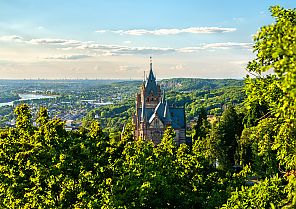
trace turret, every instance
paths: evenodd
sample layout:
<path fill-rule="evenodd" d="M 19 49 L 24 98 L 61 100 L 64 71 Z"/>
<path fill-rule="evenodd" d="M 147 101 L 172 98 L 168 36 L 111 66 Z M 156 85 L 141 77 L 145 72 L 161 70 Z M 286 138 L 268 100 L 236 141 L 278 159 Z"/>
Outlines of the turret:
<path fill-rule="evenodd" d="M 169 111 L 169 106 L 167 102 L 167 101 L 166 99 L 164 110 L 164 115 L 163 116 L 166 122 L 166 125 L 170 125 L 172 121 L 171 116 L 170 109 Z"/>
<path fill-rule="evenodd" d="M 161 99 L 161 103 L 165 103 L 166 99 L 165 95 L 165 91 L 163 89 L 163 94 Z"/>
<path fill-rule="evenodd" d="M 157 95 L 158 93 L 158 89 L 156 81 L 156 77 L 154 75 L 153 70 L 151 56 L 150 59 L 150 69 L 148 77 L 145 84 L 145 96 L 149 96 L 151 94 L 156 97 L 159 95 Z"/>
<path fill-rule="evenodd" d="M 142 101 L 141 117 L 141 122 L 146 122 L 146 102 L 144 98 Z"/>

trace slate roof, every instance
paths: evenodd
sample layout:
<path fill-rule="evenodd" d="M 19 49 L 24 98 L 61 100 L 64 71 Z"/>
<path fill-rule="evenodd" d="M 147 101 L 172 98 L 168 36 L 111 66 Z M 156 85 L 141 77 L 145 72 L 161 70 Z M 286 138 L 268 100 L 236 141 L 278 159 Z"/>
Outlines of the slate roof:
<path fill-rule="evenodd" d="M 149 75 L 146 81 L 145 86 L 145 96 L 151 95 L 150 94 L 151 90 L 155 96 L 156 95 L 158 91 L 157 85 L 156 83 L 156 79 L 153 73 L 152 67 L 152 63 L 150 63 L 150 70 Z"/>
<path fill-rule="evenodd" d="M 160 102 L 155 109 L 153 108 L 145 108 L 145 112 L 148 124 L 150 125 L 153 120 L 156 116 L 161 120 L 164 125 L 170 123 L 174 129 L 183 129 L 186 127 L 185 116 L 185 112 L 184 108 L 169 107 L 168 103 Z M 138 108 L 138 112 L 142 112 L 142 108 Z M 140 117 L 139 120 L 141 119 Z"/>

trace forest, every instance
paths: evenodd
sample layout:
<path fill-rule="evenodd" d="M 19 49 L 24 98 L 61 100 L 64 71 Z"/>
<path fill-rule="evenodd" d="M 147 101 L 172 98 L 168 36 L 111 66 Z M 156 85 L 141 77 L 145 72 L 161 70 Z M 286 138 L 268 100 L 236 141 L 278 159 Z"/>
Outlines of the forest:
<path fill-rule="evenodd" d="M 86 120 L 78 130 L 66 131 L 64 121 L 58 118 L 50 118 L 46 108 L 41 107 L 35 120 L 37 125 L 32 126 L 32 116 L 29 105 L 21 104 L 15 108 L 16 127 L 0 129 L 0 208 L 173 208 L 296 208 L 296 63 L 296 9 L 285 9 L 278 6 L 269 8 L 275 20 L 273 24 L 261 27 L 254 37 L 254 49 L 255 59 L 249 62 L 247 69 L 251 75 L 245 78 L 244 85 L 239 83 L 230 92 L 237 90 L 241 93 L 234 95 L 229 103 L 223 107 L 210 99 L 224 94 L 218 89 L 213 93 L 201 88 L 202 93 L 189 92 L 185 84 L 180 90 L 176 85 L 174 90 L 180 97 L 173 97 L 168 94 L 168 99 L 176 104 L 188 99 L 189 117 L 197 117 L 191 131 L 192 144 L 182 144 L 178 147 L 174 141 L 174 130 L 168 126 L 161 141 L 156 147 L 151 141 L 133 140 L 133 124 L 128 120 L 123 131 L 119 133 L 119 129 L 108 129 L 108 123 L 105 129 L 99 120 Z M 208 114 L 216 114 L 216 120 L 210 122 L 206 119 Z M 105 111 L 102 118 L 109 118 L 108 109 Z M 166 86 L 175 85 L 170 80 Z M 130 106 L 122 107 L 125 112 Z M 114 121 L 111 125 L 117 125 Z"/>

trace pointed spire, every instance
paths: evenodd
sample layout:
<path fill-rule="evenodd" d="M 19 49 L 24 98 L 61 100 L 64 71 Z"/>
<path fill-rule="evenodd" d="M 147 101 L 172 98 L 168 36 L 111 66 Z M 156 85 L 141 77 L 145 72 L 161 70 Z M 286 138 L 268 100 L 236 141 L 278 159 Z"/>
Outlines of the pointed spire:
<path fill-rule="evenodd" d="M 172 121 L 171 116 L 170 109 L 169 111 L 169 106 L 167 101 L 166 99 L 165 105 L 164 114 L 164 118 L 165 118 L 167 122 L 171 122 Z"/>
<path fill-rule="evenodd" d="M 156 80 L 156 77 L 153 73 L 153 65 L 152 58 L 150 55 L 150 74 L 153 75 L 153 79 Z"/>
<path fill-rule="evenodd" d="M 161 103 L 164 103 L 166 101 L 165 90 L 163 90 L 163 94 L 161 99 Z"/>
<path fill-rule="evenodd" d="M 144 75 L 143 82 L 145 83 L 146 78 L 145 75 L 145 69 L 144 71 Z"/>
<path fill-rule="evenodd" d="M 155 80 L 155 75 L 154 77 L 153 70 L 152 58 L 150 55 L 150 69 L 149 73 L 148 80 L 152 80 L 150 81 Z"/>
<path fill-rule="evenodd" d="M 141 117 L 141 121 L 145 121 L 146 117 L 146 110 L 145 112 L 146 109 L 145 98 L 143 98 L 142 105 Z"/>
<path fill-rule="evenodd" d="M 154 75 L 152 65 L 152 58 L 149 59 L 151 59 L 150 62 L 150 71 L 147 79 L 145 83 L 145 96 L 150 95 L 151 91 L 155 97 L 158 93 L 158 89 L 155 76 Z"/>

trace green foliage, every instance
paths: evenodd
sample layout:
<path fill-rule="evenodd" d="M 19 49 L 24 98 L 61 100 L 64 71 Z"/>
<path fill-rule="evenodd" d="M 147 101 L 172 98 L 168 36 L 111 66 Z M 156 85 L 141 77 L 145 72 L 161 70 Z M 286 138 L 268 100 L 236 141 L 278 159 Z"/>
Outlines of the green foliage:
<path fill-rule="evenodd" d="M 213 159 L 218 162 L 218 167 L 226 171 L 231 169 L 238 161 L 238 140 L 240 137 L 242 130 L 242 119 L 236 112 L 233 106 L 230 106 L 225 109 L 220 119 L 217 123 L 213 124 L 212 130 L 208 138 L 208 142 L 205 144 L 208 144 L 210 150 L 209 151 Z"/>
<path fill-rule="evenodd" d="M 257 127 L 245 128 L 239 141 L 240 147 L 241 147 L 240 154 L 241 163 L 245 165 L 248 164 L 252 164 L 253 171 L 260 176 L 269 176 L 278 173 L 278 161 L 276 158 L 276 152 L 272 148 L 274 141 L 274 137 L 277 130 L 277 120 L 272 118 L 268 118 L 260 121 Z"/>
<path fill-rule="evenodd" d="M 37 124 L 39 125 L 43 125 L 47 123 L 49 119 L 48 113 L 46 108 L 44 107 L 40 107 L 36 121 Z"/>
<path fill-rule="evenodd" d="M 255 50 L 257 53 L 257 58 L 249 64 L 249 70 L 256 72 L 260 74 L 273 68 L 275 75 L 272 79 L 279 89 L 280 93 L 281 93 L 277 99 L 279 103 L 271 105 L 278 110 L 274 109 L 275 113 L 284 117 L 288 117 L 290 119 L 295 119 L 295 106 L 296 86 L 295 82 L 296 78 L 295 67 L 295 62 L 296 50 L 295 45 L 296 35 L 296 25 L 295 21 L 296 13 L 296 9 L 284 9 L 277 6 L 271 8 L 272 15 L 275 19 L 276 23 L 271 25 L 265 26 L 258 32 L 254 39 L 256 41 Z M 267 97 L 271 97 L 271 89 L 267 91 Z"/>
<path fill-rule="evenodd" d="M 261 28 L 254 38 L 255 42 L 254 50 L 257 56 L 248 66 L 249 71 L 257 77 L 253 78 L 247 77 L 245 81 L 245 86 L 247 97 L 244 103 L 247 110 L 244 120 L 245 124 L 245 128 L 239 141 L 240 153 L 240 159 L 243 164 L 250 164 L 253 172 L 259 179 L 258 183 L 251 187 L 242 187 L 233 192 L 231 197 L 223 208 L 296 208 L 295 189 L 296 149 L 296 124 L 295 120 L 296 106 L 296 70 L 295 72 L 296 49 L 295 45 L 296 39 L 296 9 L 284 9 L 276 6 L 271 8 L 272 16 L 276 19 L 275 23 Z M 270 74 L 263 77 L 263 73 L 274 71 Z M 260 180 L 260 177 L 266 177 L 265 180 Z"/>
<path fill-rule="evenodd" d="M 232 166 L 238 163 L 239 156 L 238 155 L 238 140 L 240 137 L 242 130 L 242 117 L 236 113 L 236 111 L 232 105 L 227 107 L 218 121 L 215 121 L 210 125 L 206 118 L 206 115 L 202 116 L 200 121 L 196 124 L 193 137 L 199 137 L 196 139 L 194 139 L 194 144 L 193 148 L 198 152 L 201 152 L 206 159 L 213 165 L 218 166 L 219 169 L 226 171 L 233 171 Z"/>
<path fill-rule="evenodd" d="M 286 178 L 288 182 L 286 186 L 284 191 L 287 195 L 286 199 L 283 199 L 283 203 L 286 205 L 282 208 L 288 209 L 289 208 L 295 208 L 296 206 L 296 174 L 295 170 L 288 173 L 286 173 Z"/>
<path fill-rule="evenodd" d="M 168 126 L 165 131 L 163 135 L 163 137 L 160 144 L 158 144 L 159 149 L 158 150 L 165 153 L 173 155 L 173 150 L 176 145 L 174 141 L 176 134 L 174 130 L 171 126 Z"/>
<path fill-rule="evenodd" d="M 133 110 L 132 101 L 128 101 L 125 105 L 117 104 L 96 109 L 89 114 L 89 119 L 96 115 L 100 116 L 97 121 L 88 120 L 78 131 L 66 131 L 64 122 L 59 119 L 50 119 L 46 108 L 40 108 L 36 119 L 37 127 L 32 125 L 30 107 L 25 104 L 19 105 L 14 112 L 17 116 L 16 128 L 0 129 L 0 208 L 220 208 L 296 208 L 296 175 L 295 84 L 295 52 L 296 32 L 295 25 L 296 13 L 295 9 L 284 9 L 272 6 L 271 11 L 276 20 L 275 24 L 262 27 L 255 37 L 255 51 L 258 57 L 248 64 L 248 68 L 251 73 L 257 73 L 258 77 L 245 79 L 246 100 L 243 107 L 229 105 L 240 103 L 245 96 L 240 81 L 227 80 L 217 81 L 194 79 L 177 79 L 162 81 L 165 87 L 174 90 L 168 93 L 168 99 L 178 105 L 186 104 L 190 120 L 198 116 L 192 134 L 194 141 L 192 147 L 185 144 L 177 146 L 174 140 L 176 134 L 171 126 L 167 128 L 160 143 L 156 145 L 150 140 L 134 140 L 134 128 L 131 122 L 126 123 Z M 207 119 L 207 112 L 217 114 L 216 120 L 209 123 Z M 242 166 L 242 171 L 235 171 L 232 166 L 240 162 Z M 273 75 L 261 76 L 269 70 L 274 70 Z M 236 86 L 228 87 L 232 81 Z M 117 90 L 121 84 L 114 84 Z M 245 186 L 253 182 L 254 186 Z M 102 130 L 106 125 L 109 130 Z M 180 93 L 174 96 L 173 91 Z"/>
<path fill-rule="evenodd" d="M 258 103 L 248 104 L 248 107 L 243 120 L 244 125 L 246 128 L 254 126 L 256 126 L 260 120 L 268 116 L 268 114 L 271 114 L 268 111 L 268 106 L 266 102 L 260 100 L 261 104 Z"/>
<path fill-rule="evenodd" d="M 124 101 L 124 102 L 117 104 L 103 106 L 96 108 L 89 112 L 86 118 L 87 120 L 91 120 L 95 118 L 96 115 L 97 119 L 102 126 L 103 127 L 107 130 L 109 131 L 109 133 L 117 131 L 121 131 L 121 130 L 126 122 L 127 123 L 133 111 L 133 101 Z"/>
<path fill-rule="evenodd" d="M 198 118 L 195 125 L 193 126 L 193 130 L 192 137 L 193 141 L 200 140 L 206 137 L 209 131 L 210 127 L 210 125 L 207 119 L 207 113 L 205 109 L 206 108 L 200 108 L 198 112 Z"/>
<path fill-rule="evenodd" d="M 266 179 L 258 184 L 256 184 L 252 187 L 244 186 L 232 193 L 231 198 L 228 199 L 227 204 L 223 205 L 223 209 L 232 208 L 230 209 L 259 208 L 278 208 L 283 206 L 282 201 L 286 196 L 282 182 L 282 179 L 276 176 L 270 179 Z"/>
<path fill-rule="evenodd" d="M 120 208 L 214 208 L 225 202 L 237 179 L 216 170 L 202 154 L 195 149 L 183 144 L 177 147 L 174 140 L 175 133 L 171 126 L 167 128 L 160 144 L 156 148 L 151 141 L 133 140 L 133 127 L 131 123 L 127 123 L 120 137 L 116 135 L 112 138 L 105 134 L 96 120 L 76 131 L 65 131 L 63 122 L 58 119 L 48 119 L 45 108 L 41 108 L 38 115 L 38 126 L 29 130 L 22 128 L 11 128 L 0 132 L 0 188 L 1 208 Z M 28 106 L 19 106 L 16 112 L 23 118 L 28 119 L 30 114 Z M 20 120 L 19 127 L 26 127 L 30 125 L 29 120 Z M 22 125 L 21 121 L 25 122 L 26 126 Z M 220 191 L 224 191 L 223 196 Z"/>
<path fill-rule="evenodd" d="M 31 115 L 29 107 L 27 104 L 22 104 L 18 106 L 17 106 L 13 113 L 15 113 L 17 117 L 16 122 L 16 127 L 20 130 L 27 131 L 31 129 L 32 128 L 31 121 L 30 121 L 32 116 Z"/>
<path fill-rule="evenodd" d="M 55 119 L 46 121 L 46 110 L 41 108 L 39 116 L 40 125 L 35 129 L 28 130 L 27 127 L 31 126 L 28 120 L 30 115 L 28 106 L 22 104 L 15 111 L 18 116 L 18 127 L 15 129 L 10 129 L 6 132 L 2 133 L 0 138 L 1 150 L 0 152 L 1 158 L 0 164 L 1 168 L 1 200 L 0 207 L 15 208 L 66 208 L 73 207 L 80 204 L 85 205 L 92 204 L 96 201 L 98 192 L 97 183 L 100 185 L 100 178 L 96 178 L 99 170 L 95 168 L 99 165 L 106 165 L 107 161 L 105 155 L 97 155 L 107 148 L 101 143 L 105 137 L 97 126 L 93 125 L 89 135 L 84 132 L 66 132 L 62 121 Z"/>
<path fill-rule="evenodd" d="M 284 9 L 277 6 L 271 8 L 272 15 L 276 20 L 275 24 L 262 27 L 258 33 L 254 37 L 255 42 L 254 50 L 257 54 L 256 59 L 249 63 L 248 68 L 250 72 L 258 73 L 258 77 L 254 79 L 246 78 L 246 92 L 247 96 L 246 105 L 248 109 L 252 109 L 252 104 L 258 104 L 262 106 L 267 106 L 269 114 L 264 117 L 278 118 L 275 125 L 276 129 L 272 145 L 272 149 L 276 151 L 280 166 L 285 169 L 296 169 L 296 133 L 295 129 L 296 123 L 295 119 L 296 111 L 296 69 L 295 65 L 296 55 L 296 49 L 295 45 L 296 39 L 296 24 L 295 20 L 296 14 L 296 9 Z M 261 74 L 270 70 L 274 70 L 274 74 L 262 78 Z"/>

